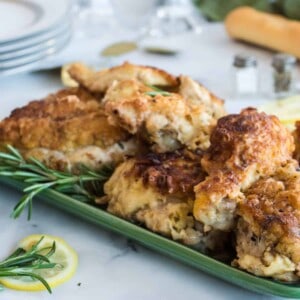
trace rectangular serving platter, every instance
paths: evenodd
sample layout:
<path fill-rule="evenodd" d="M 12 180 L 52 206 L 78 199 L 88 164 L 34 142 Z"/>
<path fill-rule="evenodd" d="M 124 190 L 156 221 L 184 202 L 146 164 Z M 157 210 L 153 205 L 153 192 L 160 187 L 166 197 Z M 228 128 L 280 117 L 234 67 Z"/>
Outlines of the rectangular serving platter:
<path fill-rule="evenodd" d="M 171 257 L 188 265 L 231 283 L 249 290 L 260 293 L 290 298 L 300 299 L 300 283 L 288 284 L 279 282 L 269 279 L 258 277 L 225 264 L 186 246 L 159 235 L 113 215 L 97 207 L 79 201 L 53 190 L 49 189 L 40 194 L 39 198 L 43 199 L 48 203 L 81 218 L 101 226 L 112 231 L 120 234 L 156 251 Z M 10 178 L 0 177 L 0 182 L 17 189 L 21 192 L 27 185 L 22 182 Z"/>

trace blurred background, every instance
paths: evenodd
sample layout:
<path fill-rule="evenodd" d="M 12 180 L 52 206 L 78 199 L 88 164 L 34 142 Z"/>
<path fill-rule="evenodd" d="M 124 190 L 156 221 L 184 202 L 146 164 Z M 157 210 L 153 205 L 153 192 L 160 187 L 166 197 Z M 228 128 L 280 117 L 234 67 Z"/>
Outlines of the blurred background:
<path fill-rule="evenodd" d="M 147 0 L 48 0 L 8 1 L 0 0 L 0 80 L 6 80 L 16 75 L 39 71 L 58 70 L 72 62 L 81 61 L 97 70 L 119 64 L 125 61 L 160 67 L 176 74 L 188 74 L 201 82 L 216 93 L 227 100 L 240 99 L 240 106 L 246 105 L 244 101 L 256 103 L 268 99 L 278 98 L 283 95 L 274 93 L 274 66 L 272 62 L 277 51 L 266 50 L 251 43 L 247 43 L 231 38 L 226 31 L 223 23 L 227 15 L 239 7 L 248 6 L 269 14 L 278 14 L 287 20 L 293 20 L 297 22 L 300 18 L 300 1 L 296 0 Z M 293 86 L 286 95 L 299 93 L 299 76 L 295 58 L 277 58 L 276 66 L 282 64 L 293 71 Z M 247 79 L 241 71 L 252 67 L 253 78 Z M 244 95 L 243 89 L 246 83 L 245 91 L 250 95 Z"/>
<path fill-rule="evenodd" d="M 228 13 L 237 7 L 247 5 L 262 11 L 279 14 L 292 19 L 300 19 L 300 1 L 296 0 L 150 0 L 143 1 L 135 0 L 75 0 L 51 1 L 31 0 L 29 1 L 0 1 L 0 15 L 1 19 L 0 40 L 0 75 L 9 75 L 27 71 L 55 68 L 71 61 L 81 60 L 99 67 L 115 64 L 122 60 L 117 58 L 129 52 L 138 50 L 159 55 L 173 55 L 178 53 L 187 45 L 182 45 L 177 37 L 187 33 L 196 34 L 201 34 L 204 27 L 213 22 L 222 22 Z"/>

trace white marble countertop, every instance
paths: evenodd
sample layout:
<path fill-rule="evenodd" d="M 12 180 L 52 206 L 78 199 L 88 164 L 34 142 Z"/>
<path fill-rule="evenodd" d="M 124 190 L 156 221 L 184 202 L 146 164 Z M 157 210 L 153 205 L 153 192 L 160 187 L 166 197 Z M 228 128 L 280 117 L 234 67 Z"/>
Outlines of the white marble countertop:
<path fill-rule="evenodd" d="M 30 234 L 37 233 L 50 234 L 60 236 L 65 239 L 75 248 L 79 255 L 79 267 L 75 276 L 68 282 L 54 289 L 52 296 L 45 292 L 28 293 L 6 290 L 0 292 L 0 299 L 6 300 L 65 299 L 103 299 L 107 300 L 144 299 L 170 299 L 174 300 L 187 299 L 252 299 L 276 299 L 271 297 L 253 293 L 224 282 L 131 242 L 120 236 L 107 231 L 58 210 L 36 199 L 34 203 L 33 218 L 28 222 L 24 214 L 20 219 L 14 220 L 9 217 L 14 206 L 22 194 L 3 185 L 0 185 L 0 258 L 10 253 L 20 239 Z M 228 39 L 221 25 L 212 25 L 205 28 L 199 36 L 181 38 L 177 42 L 185 44 L 184 50 L 178 56 L 166 57 L 136 52 L 129 54 L 119 59 L 165 68 L 176 74 L 182 73 L 188 74 L 201 81 L 217 94 L 227 100 L 226 104 L 229 111 L 238 111 L 241 107 L 260 104 L 264 97 L 253 99 L 243 100 L 239 99 L 231 100 L 230 90 L 229 69 L 233 55 L 238 52 L 256 53 L 261 66 L 266 67 L 269 63 L 271 56 L 270 52 L 260 50 L 233 42 Z M 0 118 L 6 117 L 13 108 L 23 105 L 30 100 L 40 98 L 61 87 L 58 71 L 49 71 L 14 76 L 0 79 L 1 103 Z M 263 71 L 264 76 L 270 75 Z M 264 77 L 261 82 L 265 81 Z"/>

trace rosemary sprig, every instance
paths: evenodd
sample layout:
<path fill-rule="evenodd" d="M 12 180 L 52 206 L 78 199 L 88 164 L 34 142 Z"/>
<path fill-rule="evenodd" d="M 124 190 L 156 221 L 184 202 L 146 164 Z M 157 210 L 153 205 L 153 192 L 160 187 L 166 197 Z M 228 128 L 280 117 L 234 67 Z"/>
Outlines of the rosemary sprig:
<path fill-rule="evenodd" d="M 158 95 L 166 96 L 170 96 L 171 94 L 171 93 L 164 91 L 150 91 L 145 93 L 147 94 L 145 95 L 148 95 L 152 97 L 154 97 Z"/>
<path fill-rule="evenodd" d="M 151 88 L 152 89 L 154 90 L 152 91 L 146 92 L 145 94 L 150 96 L 153 97 L 158 96 L 156 95 L 169 96 L 172 94 L 161 89 L 157 87 L 156 86 L 147 84 L 147 86 Z"/>
<path fill-rule="evenodd" d="M 102 192 L 103 183 L 109 178 L 112 172 L 112 168 L 108 166 L 103 167 L 101 171 L 95 172 L 84 166 L 81 167 L 79 175 L 55 170 L 49 168 L 36 159 L 31 158 L 27 161 L 23 158 L 19 151 L 8 144 L 7 148 L 9 152 L 0 152 L 0 176 L 10 177 L 24 182 L 30 184 L 23 190 L 24 194 L 13 210 L 12 215 L 13 219 L 19 217 L 26 207 L 28 208 L 28 221 L 31 217 L 32 213 L 32 202 L 34 197 L 47 189 L 51 188 L 74 197 L 83 201 L 89 201 L 94 199 L 96 194 Z M 89 192 L 93 189 L 93 193 Z"/>
<path fill-rule="evenodd" d="M 147 86 L 151 88 L 152 90 L 162 92 L 160 91 L 164 91 L 163 90 L 154 85 L 148 84 L 144 84 Z"/>
<path fill-rule="evenodd" d="M 22 248 L 17 249 L 9 256 L 0 263 L 0 277 L 29 277 L 39 281 L 45 286 L 49 293 L 51 293 L 51 288 L 47 282 L 43 277 L 38 274 L 34 272 L 34 270 L 54 268 L 58 264 L 50 262 L 49 258 L 55 253 L 56 249 L 55 240 L 51 247 L 37 248 L 43 239 L 43 236 L 39 241 L 32 246 L 27 252 Z M 46 253 L 47 254 L 41 254 Z"/>

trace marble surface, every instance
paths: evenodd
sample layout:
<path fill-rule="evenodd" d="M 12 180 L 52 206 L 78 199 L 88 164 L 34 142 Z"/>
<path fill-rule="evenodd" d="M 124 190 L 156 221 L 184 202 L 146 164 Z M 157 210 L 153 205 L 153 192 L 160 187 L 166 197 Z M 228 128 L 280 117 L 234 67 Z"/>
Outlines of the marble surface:
<path fill-rule="evenodd" d="M 52 296 L 45 292 L 28 293 L 6 290 L 0 292 L 0 300 L 70 299 L 74 300 L 87 299 L 123 300 L 128 299 L 170 299 L 174 300 L 187 299 L 250 299 L 276 299 L 271 297 L 253 293 L 224 282 L 129 241 L 119 235 L 114 234 L 58 210 L 36 199 L 34 203 L 33 218 L 29 222 L 25 219 L 25 215 L 16 220 L 12 220 L 9 216 L 21 193 L 0 184 L 0 258 L 6 257 L 17 244 L 18 240 L 30 234 L 37 233 L 50 234 L 60 236 L 65 239 L 75 248 L 79 255 L 79 267 L 75 276 L 68 282 L 54 289 Z M 267 97 L 260 97 L 253 99 L 232 99 L 230 92 L 230 66 L 233 54 L 242 51 L 254 53 L 258 56 L 261 66 L 267 66 L 271 58 L 271 53 L 229 41 L 221 25 L 213 25 L 206 28 L 200 36 L 180 38 L 177 42 L 185 44 L 184 50 L 176 57 L 166 57 L 136 52 L 129 54 L 119 59 L 145 64 L 159 66 L 177 74 L 181 73 L 188 74 L 200 80 L 216 93 L 227 100 L 226 104 L 229 111 L 237 111 L 242 107 L 250 105 L 257 105 L 264 101 Z M 37 99 L 60 88 L 59 71 L 48 71 L 14 76 L 0 79 L 1 103 L 0 118 L 4 117 L 14 108 L 20 106 L 33 99 Z"/>

